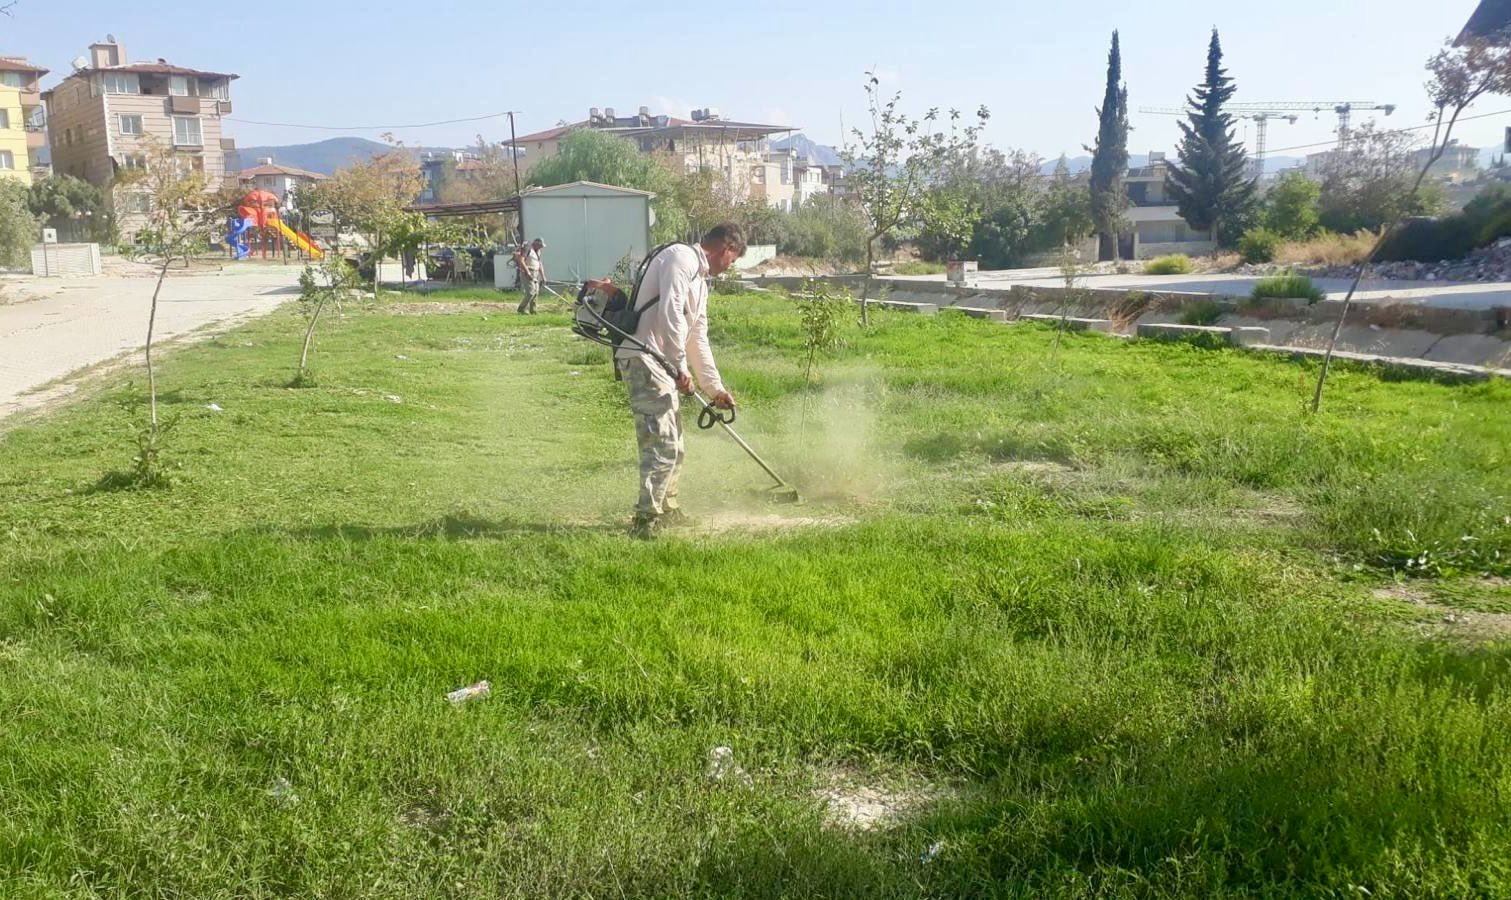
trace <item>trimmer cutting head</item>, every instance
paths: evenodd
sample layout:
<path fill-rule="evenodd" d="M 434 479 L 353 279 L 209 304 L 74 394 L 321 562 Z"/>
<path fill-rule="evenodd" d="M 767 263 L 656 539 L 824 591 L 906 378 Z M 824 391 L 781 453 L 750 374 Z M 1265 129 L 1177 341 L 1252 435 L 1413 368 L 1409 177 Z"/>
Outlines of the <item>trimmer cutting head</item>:
<path fill-rule="evenodd" d="M 796 489 L 785 485 L 777 485 L 763 492 L 767 502 L 777 505 L 793 505 L 802 503 L 800 495 Z"/>

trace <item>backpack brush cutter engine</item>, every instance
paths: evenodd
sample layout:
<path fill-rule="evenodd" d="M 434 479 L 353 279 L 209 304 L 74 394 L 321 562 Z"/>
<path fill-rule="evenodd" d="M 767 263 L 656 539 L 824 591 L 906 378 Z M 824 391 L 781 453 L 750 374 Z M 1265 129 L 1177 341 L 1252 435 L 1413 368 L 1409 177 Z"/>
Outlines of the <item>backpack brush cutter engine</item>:
<path fill-rule="evenodd" d="M 607 298 L 583 284 L 579 290 L 574 313 L 573 331 L 579 336 L 613 349 L 626 345 L 654 360 L 675 380 L 679 374 L 661 354 L 633 336 L 633 326 L 626 327 L 625 312 L 638 319 L 634 297 L 627 298 L 622 292 Z M 697 419 L 699 429 L 708 430 L 719 425 L 739 446 L 775 483 L 766 492 L 771 501 L 781 503 L 799 503 L 801 497 L 732 427 L 736 417 L 734 408 L 727 411 L 718 409 L 696 389 L 691 396 L 702 406 Z"/>

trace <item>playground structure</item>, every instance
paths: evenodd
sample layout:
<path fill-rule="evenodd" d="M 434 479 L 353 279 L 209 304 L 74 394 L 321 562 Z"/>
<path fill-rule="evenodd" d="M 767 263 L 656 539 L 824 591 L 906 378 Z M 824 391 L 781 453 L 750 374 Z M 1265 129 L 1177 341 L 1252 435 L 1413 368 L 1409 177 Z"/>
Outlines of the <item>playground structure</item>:
<path fill-rule="evenodd" d="M 263 258 L 267 258 L 269 250 L 279 251 L 281 242 L 286 242 L 315 259 L 323 258 L 323 252 L 308 235 L 290 228 L 282 220 L 279 214 L 280 201 L 276 194 L 261 190 L 254 190 L 245 195 L 238 206 L 237 217 L 231 219 L 225 242 L 231 249 L 235 259 L 245 259 L 253 253 L 248 243 L 248 234 L 257 235 Z"/>

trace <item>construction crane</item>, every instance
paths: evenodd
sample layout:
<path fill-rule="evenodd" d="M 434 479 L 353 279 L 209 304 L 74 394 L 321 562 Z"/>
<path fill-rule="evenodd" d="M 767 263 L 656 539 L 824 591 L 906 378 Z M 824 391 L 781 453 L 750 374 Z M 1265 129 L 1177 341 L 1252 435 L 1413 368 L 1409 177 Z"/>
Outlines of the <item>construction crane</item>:
<path fill-rule="evenodd" d="M 1387 117 L 1395 111 L 1396 105 L 1357 101 L 1321 101 L 1230 103 L 1223 107 L 1224 111 L 1236 118 L 1254 121 L 1256 125 L 1256 140 L 1252 172 L 1255 178 L 1263 174 L 1267 148 L 1267 132 L 1270 119 L 1282 119 L 1294 125 L 1301 113 L 1309 112 L 1316 115 L 1329 110 L 1338 116 L 1339 149 L 1343 149 L 1349 138 L 1353 111 L 1382 111 Z M 1163 107 L 1141 107 L 1139 113 L 1184 116 L 1190 113 L 1190 109 Z"/>

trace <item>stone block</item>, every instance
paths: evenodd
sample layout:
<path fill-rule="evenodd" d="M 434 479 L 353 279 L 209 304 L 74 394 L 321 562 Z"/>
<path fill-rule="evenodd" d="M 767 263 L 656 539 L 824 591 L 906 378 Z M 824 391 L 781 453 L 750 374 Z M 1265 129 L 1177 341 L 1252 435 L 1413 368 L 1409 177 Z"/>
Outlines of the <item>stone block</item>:
<path fill-rule="evenodd" d="M 1087 332 L 1112 333 L 1114 329 L 1113 321 L 1106 319 L 1087 318 L 1079 317 L 1063 317 L 1065 330 Z M 1062 317 L 1049 314 L 1026 314 L 1018 317 L 1022 320 L 1047 323 L 1057 325 L 1062 322 Z"/>
<path fill-rule="evenodd" d="M 977 319 L 985 319 L 1001 323 L 1005 323 L 1009 319 L 1006 311 L 998 309 L 988 309 L 956 306 L 947 308 Z"/>
<path fill-rule="evenodd" d="M 1231 329 L 1222 327 L 1190 325 L 1171 323 L 1144 322 L 1136 325 L 1136 335 L 1142 339 L 1188 342 L 1206 346 L 1228 345 L 1231 341 Z"/>
<path fill-rule="evenodd" d="M 1270 328 L 1254 326 L 1230 326 L 1229 331 L 1229 341 L 1236 346 L 1248 346 L 1269 344 L 1271 340 Z"/>
<path fill-rule="evenodd" d="M 939 305 L 931 303 L 906 301 L 887 300 L 881 302 L 886 308 L 899 311 L 915 313 L 926 316 L 935 316 L 939 310 Z"/>

